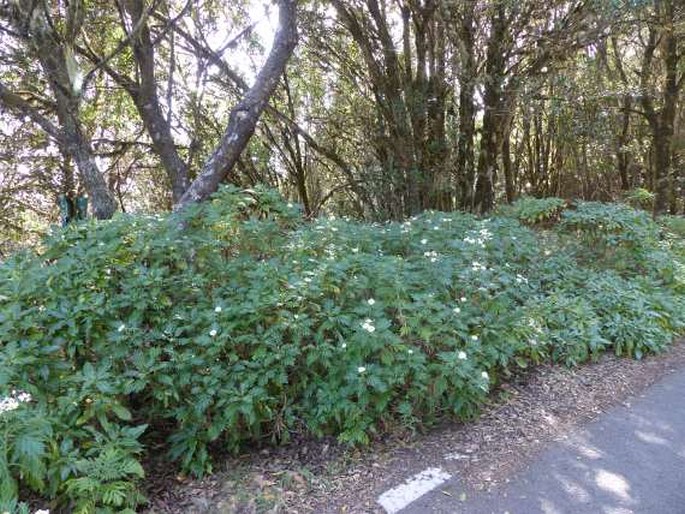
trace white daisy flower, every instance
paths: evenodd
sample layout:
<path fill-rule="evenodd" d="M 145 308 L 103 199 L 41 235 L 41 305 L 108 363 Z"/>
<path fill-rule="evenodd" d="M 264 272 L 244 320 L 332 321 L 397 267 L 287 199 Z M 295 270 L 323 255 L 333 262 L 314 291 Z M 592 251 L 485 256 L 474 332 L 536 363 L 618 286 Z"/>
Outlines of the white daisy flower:
<path fill-rule="evenodd" d="M 369 332 L 369 333 L 373 333 L 375 330 L 375 328 L 373 324 L 373 320 L 367 318 L 361 325 L 363 329 Z"/>

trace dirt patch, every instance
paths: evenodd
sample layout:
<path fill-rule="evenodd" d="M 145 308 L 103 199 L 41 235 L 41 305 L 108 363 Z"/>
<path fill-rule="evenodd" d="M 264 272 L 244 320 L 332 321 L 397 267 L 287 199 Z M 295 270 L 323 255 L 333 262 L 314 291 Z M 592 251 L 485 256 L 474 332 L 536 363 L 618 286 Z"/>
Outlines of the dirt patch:
<path fill-rule="evenodd" d="M 150 513 L 248 513 L 259 512 L 320 513 L 328 512 L 355 513 L 383 512 L 374 501 L 381 492 L 400 483 L 409 476 L 426 468 L 439 466 L 456 476 L 470 489 L 488 489 L 504 481 L 552 441 L 564 438 L 573 426 L 590 420 L 611 407 L 629 402 L 632 397 L 668 373 L 685 367 L 685 341 L 673 345 L 667 353 L 637 361 L 606 355 L 596 362 L 572 369 L 543 365 L 502 384 L 476 421 L 465 423 L 445 423 L 426 434 L 387 440 L 367 448 L 351 449 L 342 446 L 332 439 L 314 441 L 303 439 L 284 447 L 267 449 L 227 460 L 223 469 L 204 481 L 193 481 L 150 470 L 150 475 L 158 478 L 149 484 Z"/>

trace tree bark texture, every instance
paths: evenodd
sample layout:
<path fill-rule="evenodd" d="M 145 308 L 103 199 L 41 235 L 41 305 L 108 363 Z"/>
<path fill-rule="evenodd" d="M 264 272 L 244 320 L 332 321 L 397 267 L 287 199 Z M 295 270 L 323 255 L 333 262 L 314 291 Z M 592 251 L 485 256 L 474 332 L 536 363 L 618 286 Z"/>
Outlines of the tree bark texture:
<path fill-rule="evenodd" d="M 484 89 L 484 110 L 481 143 L 478 160 L 476 189 L 474 201 L 475 212 L 486 213 L 493 209 L 495 201 L 495 186 L 499 148 L 498 133 L 500 129 L 500 119 L 503 102 L 503 96 L 502 85 L 506 66 L 504 49 L 507 26 L 505 7 L 504 3 L 500 2 L 493 8 L 490 27 L 491 32 L 488 42 L 486 62 L 486 73 Z"/>
<path fill-rule="evenodd" d="M 475 181 L 474 146 L 476 108 L 474 99 L 477 76 L 477 70 L 475 54 L 475 34 L 474 17 L 475 1 L 464 2 L 464 11 L 461 15 L 459 32 L 461 61 L 461 69 L 459 75 L 459 133 L 457 143 L 457 170 L 459 174 L 459 192 L 460 200 L 459 205 L 465 210 L 473 210 L 473 188 Z"/>
<path fill-rule="evenodd" d="M 157 80 L 155 70 L 155 54 L 149 28 L 145 19 L 147 15 L 144 2 L 137 0 L 125 0 L 124 7 L 131 19 L 133 27 L 139 26 L 137 33 L 133 35 L 131 41 L 134 57 L 138 70 L 138 83 L 132 81 L 122 85 L 126 88 L 133 100 L 149 136 L 152 141 L 154 151 L 158 155 L 167 175 L 171 185 L 173 203 L 179 202 L 189 185 L 188 168 L 179 155 L 171 131 L 170 119 L 165 119 L 161 107 L 157 90 Z"/>

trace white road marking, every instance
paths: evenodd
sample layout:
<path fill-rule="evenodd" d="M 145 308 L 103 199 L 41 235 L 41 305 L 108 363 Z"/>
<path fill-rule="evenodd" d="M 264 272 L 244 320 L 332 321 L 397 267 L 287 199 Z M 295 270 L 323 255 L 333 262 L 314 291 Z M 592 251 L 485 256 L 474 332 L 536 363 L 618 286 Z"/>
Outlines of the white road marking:
<path fill-rule="evenodd" d="M 394 514 L 407 506 L 422 496 L 440 485 L 451 478 L 451 475 L 439 468 L 429 468 L 404 481 L 406 482 L 387 491 L 380 496 L 377 501 L 385 510 L 389 514 Z"/>
<path fill-rule="evenodd" d="M 470 458 L 469 455 L 462 454 L 455 452 L 456 453 L 452 453 L 445 455 L 445 460 L 466 460 Z"/>

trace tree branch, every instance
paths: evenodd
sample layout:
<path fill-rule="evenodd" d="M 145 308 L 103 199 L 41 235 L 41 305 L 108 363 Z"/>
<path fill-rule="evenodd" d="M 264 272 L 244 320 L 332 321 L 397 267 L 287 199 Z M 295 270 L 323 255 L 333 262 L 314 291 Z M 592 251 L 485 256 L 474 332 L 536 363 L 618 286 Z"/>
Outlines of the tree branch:
<path fill-rule="evenodd" d="M 349 176 L 351 175 L 351 166 L 339 155 L 332 149 L 321 145 L 303 128 L 287 115 L 270 104 L 265 107 L 266 112 L 284 123 L 294 132 L 303 138 L 308 145 L 316 152 L 330 160 L 335 164 Z M 219 68 L 222 74 L 226 76 L 238 89 L 241 93 L 247 91 L 249 87 L 245 80 L 226 63 L 218 52 L 214 51 L 196 40 L 190 33 L 175 25 L 174 30 L 191 46 L 193 50 Z"/>
<path fill-rule="evenodd" d="M 155 8 L 155 2 L 136 22 L 130 32 L 128 32 L 126 37 L 119 41 L 115 49 L 106 56 L 99 59 L 91 70 L 84 76 L 82 89 L 85 90 L 87 85 L 97 71 L 105 66 L 110 61 L 125 49 L 130 44 L 133 39 L 137 37 L 151 11 Z"/>
<path fill-rule="evenodd" d="M 176 211 L 193 203 L 202 201 L 216 191 L 220 183 L 234 167 L 254 131 L 259 118 L 274 91 L 290 57 L 297 43 L 297 27 L 296 12 L 297 0 L 279 0 L 279 17 L 280 25 L 275 37 L 273 46 L 265 63 L 257 76 L 254 84 L 230 113 L 228 124 L 219 145 L 207 160 L 198 176 L 175 206 Z"/>
<path fill-rule="evenodd" d="M 28 117 L 42 128 L 48 134 L 61 144 L 62 140 L 62 136 L 60 130 L 42 114 L 29 103 L 20 96 L 10 90 L 0 81 L 0 100 L 6 108 Z"/>

